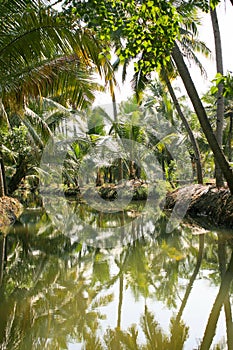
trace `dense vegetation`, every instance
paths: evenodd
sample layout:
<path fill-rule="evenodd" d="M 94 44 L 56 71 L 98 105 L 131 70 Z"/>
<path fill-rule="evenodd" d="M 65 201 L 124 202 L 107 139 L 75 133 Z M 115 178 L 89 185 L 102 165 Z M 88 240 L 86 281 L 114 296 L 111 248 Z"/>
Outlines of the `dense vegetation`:
<path fill-rule="evenodd" d="M 207 232 L 203 227 L 209 227 L 208 216 L 214 216 L 211 224 L 232 226 L 233 176 L 232 164 L 233 102 L 233 77 L 224 71 L 217 12 L 219 0 L 20 0 L 0 0 L 0 295 L 0 305 L 2 312 L 0 323 L 0 349 L 67 349 L 71 343 L 82 343 L 86 349 L 183 349 L 191 331 L 183 318 L 196 280 L 208 281 L 217 293 L 209 316 L 203 329 L 204 333 L 196 342 L 199 349 L 209 349 L 213 341 L 221 309 L 225 308 L 226 338 L 214 345 L 214 349 L 233 348 L 232 312 L 231 308 L 233 271 L 232 232 Z M 204 75 L 205 69 L 201 62 L 201 57 L 211 55 L 208 47 L 197 34 L 202 12 L 211 16 L 216 50 L 216 76 L 209 90 L 201 97 L 190 76 L 189 67 L 196 64 Z M 187 182 L 204 194 L 197 210 L 202 227 L 189 218 L 181 223 L 189 203 L 187 187 L 175 191 Z M 128 314 L 127 295 L 129 291 L 134 309 L 140 301 L 143 308 L 138 324 L 123 325 L 124 301 Z M 135 71 L 131 82 L 133 95 L 125 101 L 118 101 L 119 71 L 124 83 L 132 66 Z M 151 306 L 156 300 L 174 314 L 168 318 L 169 328 L 164 330 Z M 116 322 L 101 333 L 101 324 L 105 316 L 105 309 L 114 302 L 116 307 Z M 111 105 L 96 106 L 94 103 L 98 92 L 104 92 L 111 97 Z M 15 215 L 18 201 L 13 197 L 18 197 L 27 208 L 17 222 Z M 177 87 L 177 81 L 183 82 L 186 94 L 182 95 Z M 170 216 L 165 213 L 166 199 L 173 209 Z M 205 183 L 217 185 L 209 191 L 204 187 Z M 202 307 L 203 293 L 198 298 L 198 306 Z M 35 196 L 29 204 L 28 193 Z M 147 199 L 135 203 L 131 199 Z M 206 223 L 202 215 L 206 213 Z M 218 205 L 222 211 L 215 210 Z"/>
<path fill-rule="evenodd" d="M 38 186 L 38 178 L 45 174 L 48 179 L 52 172 L 62 172 L 62 189 L 79 191 L 81 185 L 87 189 L 91 182 L 98 186 L 106 184 L 121 184 L 123 180 L 139 180 L 141 184 L 153 180 L 154 176 L 167 182 L 167 186 L 175 187 L 185 182 L 208 182 L 215 176 L 217 187 L 223 187 L 224 179 L 233 194 L 232 151 L 232 78 L 230 74 L 223 75 L 223 58 L 221 52 L 221 34 L 218 26 L 216 6 L 219 1 L 161 1 L 83 1 L 75 0 L 57 1 L 55 6 L 49 1 L 12 1 L 0 1 L 1 36 L 0 47 L 1 70 L 0 79 L 1 90 L 0 101 L 1 146 L 0 153 L 0 195 L 12 194 L 22 186 L 35 190 Z M 189 73 L 187 62 L 198 65 L 204 74 L 205 70 L 200 61 L 198 53 L 208 56 L 210 52 L 207 46 L 198 37 L 199 17 L 202 11 L 210 12 L 215 36 L 217 74 L 212 87 L 203 97 L 199 96 Z M 41 165 L 44 161 L 42 155 L 46 152 L 51 139 L 58 147 L 58 141 L 70 140 L 61 166 L 44 169 Z M 126 79 L 128 67 L 133 64 L 135 71 L 132 83 L 134 96 L 118 105 L 115 72 L 122 68 L 122 80 Z M 105 91 L 112 96 L 112 112 L 103 108 L 92 106 L 97 91 Z M 181 77 L 188 95 L 180 97 L 173 85 L 177 77 Z M 147 165 L 156 161 L 156 166 L 148 172 Z M 182 162 L 191 166 L 188 171 Z M 181 160 L 178 155 L 183 152 Z M 101 77 L 103 84 L 98 83 Z"/>

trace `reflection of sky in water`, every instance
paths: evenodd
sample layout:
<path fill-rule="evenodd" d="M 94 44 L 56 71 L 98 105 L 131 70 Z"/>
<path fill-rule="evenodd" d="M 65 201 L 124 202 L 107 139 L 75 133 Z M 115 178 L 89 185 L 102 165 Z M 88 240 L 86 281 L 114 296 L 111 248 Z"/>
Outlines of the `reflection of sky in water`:
<path fill-rule="evenodd" d="M 183 318 L 186 323 L 190 326 L 190 336 L 187 340 L 185 344 L 187 350 L 192 349 L 198 339 L 202 339 L 204 330 L 206 326 L 210 312 L 212 308 L 214 302 L 219 288 L 211 286 L 209 281 L 205 280 L 196 280 L 194 283 L 194 287 L 190 295 L 188 302 L 184 311 Z M 215 342 L 219 342 L 226 334 L 226 329 L 224 316 L 222 312 L 221 313 L 217 325 L 216 334 L 212 346 Z"/>
<path fill-rule="evenodd" d="M 193 235 L 194 230 L 184 227 L 170 234 L 164 233 L 164 229 L 166 222 L 162 221 L 155 225 L 152 212 L 139 226 L 146 238 L 129 242 L 128 246 L 97 250 L 93 248 L 90 252 L 84 243 L 80 261 L 79 258 L 79 250 L 71 253 L 69 265 L 64 264 L 68 256 L 59 257 L 59 252 L 64 244 L 62 239 L 58 251 L 52 251 L 52 266 L 54 261 L 58 262 L 57 268 L 52 268 L 50 273 L 61 276 L 58 282 L 49 284 L 49 288 L 46 297 L 53 299 L 53 292 L 57 290 L 57 283 L 65 286 L 66 290 L 64 295 L 72 294 L 71 302 L 77 300 L 76 289 L 77 285 L 84 283 L 84 288 L 81 294 L 83 303 L 88 297 L 91 303 L 80 315 L 80 306 L 78 305 L 73 314 L 75 320 L 81 315 L 87 321 L 88 316 L 92 311 L 105 315 L 106 319 L 97 318 L 99 325 L 97 334 L 103 341 L 103 336 L 108 328 L 115 330 L 118 320 L 119 294 L 120 285 L 119 276 L 119 268 L 117 264 L 121 265 L 124 273 L 123 284 L 123 297 L 121 317 L 121 330 L 126 331 L 132 324 L 136 324 L 138 331 L 138 340 L 140 344 L 145 343 L 145 337 L 140 327 L 140 318 L 144 314 L 145 304 L 155 318 L 165 335 L 170 337 L 170 323 L 171 317 L 176 317 L 179 310 L 197 263 L 197 253 L 200 248 L 201 236 Z M 189 328 L 188 337 L 184 346 L 184 350 L 196 349 L 202 339 L 212 307 L 220 286 L 213 283 L 218 283 L 219 273 L 217 251 L 218 234 L 208 232 L 203 240 L 203 260 L 182 314 L 182 319 Z M 50 241 L 50 234 L 57 236 L 52 227 L 48 232 L 48 239 L 40 241 L 41 234 L 48 230 L 44 228 L 46 220 L 44 219 L 34 232 L 32 224 L 27 215 L 22 219 L 22 223 L 28 221 L 29 225 L 26 231 L 26 226 L 21 227 L 23 235 L 29 232 L 29 241 L 33 248 L 31 252 L 36 265 L 38 254 L 38 244 L 47 246 Z M 216 335 L 211 348 L 226 336 L 225 315 L 221 313 L 217 325 Z M 83 344 L 72 342 L 71 334 L 76 324 L 71 323 L 64 331 L 69 350 L 77 350 L 82 349 Z M 114 299 L 105 306 L 98 306 L 99 299 L 112 293 Z M 174 299 L 177 306 L 169 309 L 166 305 Z M 60 326 L 55 319 L 55 325 L 56 337 Z M 38 243 L 34 245 L 34 239 L 39 228 Z M 47 283 L 45 278 L 41 283 L 41 289 Z M 56 315 L 56 303 L 51 307 Z M 230 246 L 226 253 L 228 259 L 230 254 Z M 109 263 L 110 277 L 106 272 Z M 113 284 L 109 289 L 107 286 L 111 280 Z M 82 328 L 77 331 L 81 336 Z M 136 301 L 134 291 L 138 296 Z M 145 299 L 144 295 L 151 295 Z M 70 319 L 66 315 L 65 321 Z M 146 273 L 148 280 L 144 279 Z M 65 242 L 70 242 L 66 237 Z M 98 293 L 93 295 L 93 290 Z M 11 239 L 15 238 L 15 232 Z"/>
<path fill-rule="evenodd" d="M 197 349 L 200 341 L 203 337 L 205 328 L 207 324 L 208 318 L 217 294 L 219 288 L 211 285 L 210 281 L 196 278 L 183 313 L 182 319 L 189 328 L 188 336 L 183 349 L 186 350 Z M 177 311 L 173 308 L 169 309 L 162 302 L 150 297 L 146 299 L 141 295 L 137 301 L 129 287 L 125 288 L 127 282 L 124 278 L 124 284 L 123 299 L 121 319 L 121 330 L 127 330 L 132 324 L 136 324 L 138 331 L 138 342 L 141 344 L 145 343 L 145 336 L 140 327 L 140 319 L 144 312 L 145 303 L 149 311 L 153 313 L 163 332 L 170 336 L 169 326 L 171 317 L 177 315 Z M 106 315 L 106 319 L 100 321 L 101 330 L 97 333 L 101 336 L 109 328 L 114 329 L 117 325 L 119 294 L 119 280 L 114 285 L 100 295 L 107 295 L 113 293 L 115 299 L 106 306 L 97 308 L 102 314 Z M 216 333 L 212 346 L 225 338 L 226 332 L 225 319 L 222 311 L 217 324 Z M 111 265 L 111 275 L 116 275 L 118 271 L 117 267 L 114 263 L 113 257 L 110 257 Z M 82 344 L 70 344 L 68 350 L 77 350 L 82 349 Z M 184 295 L 180 293 L 177 297 L 177 310 L 179 310 L 180 302 Z M 189 281 L 183 279 L 179 279 L 179 284 L 186 287 Z M 208 275 L 208 270 L 204 272 Z"/>

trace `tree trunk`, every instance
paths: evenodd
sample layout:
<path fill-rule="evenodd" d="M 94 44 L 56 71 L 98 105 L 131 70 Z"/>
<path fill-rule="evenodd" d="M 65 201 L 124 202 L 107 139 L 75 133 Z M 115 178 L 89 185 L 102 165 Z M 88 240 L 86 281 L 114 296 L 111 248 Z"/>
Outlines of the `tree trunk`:
<path fill-rule="evenodd" d="M 2 175 L 4 190 L 5 195 L 7 196 L 8 194 L 8 189 L 6 179 L 5 167 L 4 165 L 3 158 L 0 157 L 1 167 Z"/>
<path fill-rule="evenodd" d="M 129 179 L 135 179 L 135 174 L 136 176 L 135 171 L 136 173 L 134 165 L 134 161 L 131 159 L 129 162 Z"/>
<path fill-rule="evenodd" d="M 228 293 L 224 302 L 224 310 L 225 314 L 226 326 L 227 339 L 228 349 L 233 349 L 233 328 L 232 317 L 231 304 L 230 297 L 229 293 Z M 219 270 L 222 281 L 224 275 L 226 271 L 226 240 L 224 236 L 220 234 L 218 234 L 218 250 Z"/>
<path fill-rule="evenodd" d="M 222 171 L 229 187 L 231 194 L 233 194 L 233 173 L 231 168 L 222 150 L 219 146 L 218 142 L 214 134 L 206 113 L 200 98 L 198 94 L 187 67 L 185 63 L 181 52 L 176 42 L 172 51 L 172 56 L 174 60 L 187 92 L 189 96 L 194 108 L 202 128 L 207 140 Z"/>
<path fill-rule="evenodd" d="M 114 122 L 116 123 L 118 122 L 117 111 L 116 99 L 114 91 L 112 91 L 112 100 L 113 110 Z M 122 181 L 123 179 L 123 165 L 122 158 L 119 158 L 118 161 L 118 182 Z"/>
<path fill-rule="evenodd" d="M 197 142 L 189 125 L 189 124 L 182 111 L 179 103 L 177 99 L 169 79 L 165 71 L 163 71 L 165 81 L 174 104 L 179 116 L 180 117 L 189 136 L 194 152 L 195 156 L 195 160 L 197 172 L 197 180 L 199 184 L 203 184 L 203 180 L 202 171 L 200 151 Z"/>
<path fill-rule="evenodd" d="M 223 74 L 223 67 L 222 50 L 220 33 L 217 15 L 216 8 L 214 9 L 210 8 L 210 10 L 213 32 L 214 33 L 215 47 L 216 63 L 217 73 Z M 217 107 L 216 134 L 216 138 L 219 144 L 220 148 L 222 148 L 223 127 L 224 117 L 224 106 L 223 87 L 222 83 L 218 85 L 217 102 Z M 215 157 L 215 169 L 216 187 L 224 187 L 224 182 L 222 172 L 220 167 Z"/>
<path fill-rule="evenodd" d="M 96 186 L 102 186 L 103 185 L 103 181 L 101 173 L 101 171 L 98 167 L 97 171 L 96 184 Z"/>
<path fill-rule="evenodd" d="M 232 138 L 233 124 L 233 114 L 231 114 L 230 117 L 229 133 L 228 136 L 228 159 L 230 163 L 232 160 L 232 149 L 231 142 Z"/>
<path fill-rule="evenodd" d="M 6 236 L 3 234 L 1 234 L 0 237 L 0 288 L 1 288 L 3 280 L 4 269 L 5 261 L 5 252 L 6 240 Z"/>
<path fill-rule="evenodd" d="M 121 272 L 119 279 L 119 294 L 118 311 L 117 324 L 117 328 L 120 329 L 121 327 L 121 320 L 122 312 L 123 296 L 123 275 Z"/>
<path fill-rule="evenodd" d="M 204 245 L 204 241 L 205 237 L 204 234 L 200 234 L 202 235 L 199 235 L 199 247 L 198 252 L 196 265 L 192 275 L 190 279 L 183 298 L 181 304 L 179 311 L 175 319 L 175 321 L 177 324 L 178 325 L 180 323 L 183 312 L 186 305 L 191 292 L 193 288 L 193 285 L 199 272 L 201 265 L 203 257 Z"/>
<path fill-rule="evenodd" d="M 2 163 L 0 160 L 0 197 L 1 197 L 5 196 L 4 183 L 3 174 L 2 167 Z"/>
<path fill-rule="evenodd" d="M 13 176 L 10 181 L 8 185 L 8 190 L 9 194 L 13 194 L 13 192 L 17 189 L 23 178 L 27 175 L 28 167 L 26 163 L 25 163 L 22 159 L 20 163 L 19 161 L 19 166 L 17 166 L 15 174 Z"/>
<path fill-rule="evenodd" d="M 233 278 L 233 253 L 232 253 L 230 262 L 229 263 L 228 268 L 222 279 L 221 284 L 219 291 L 212 308 L 208 321 L 202 342 L 200 346 L 200 350 L 206 350 L 210 349 L 211 344 L 215 335 L 216 330 L 217 322 L 219 318 L 220 312 L 223 305 L 229 292 L 230 288 Z"/>

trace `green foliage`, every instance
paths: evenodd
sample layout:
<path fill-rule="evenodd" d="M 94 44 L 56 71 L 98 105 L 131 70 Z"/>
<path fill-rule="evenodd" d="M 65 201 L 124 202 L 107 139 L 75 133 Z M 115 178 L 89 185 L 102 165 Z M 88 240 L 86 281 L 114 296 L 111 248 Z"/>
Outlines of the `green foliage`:
<path fill-rule="evenodd" d="M 140 69 L 144 73 L 149 73 L 162 64 L 165 65 L 170 59 L 170 51 L 172 50 L 174 41 L 178 33 L 178 21 L 179 17 L 174 7 L 170 1 L 152 0 L 142 1 L 126 0 L 119 0 L 115 1 L 111 0 L 106 1 L 102 0 L 81 1 L 68 1 L 64 3 L 70 6 L 70 11 L 76 14 L 78 20 L 82 21 L 95 30 L 100 40 L 108 41 L 112 40 L 115 42 L 117 50 L 116 52 L 121 62 L 123 62 L 136 57 L 135 68 L 136 72 Z M 105 49 L 106 52 L 110 51 L 110 47 Z"/>
<path fill-rule="evenodd" d="M 110 81 L 112 77 L 112 71 L 110 63 L 105 58 L 99 59 L 99 53 L 103 50 L 100 42 L 96 40 L 91 31 L 79 26 L 72 22 L 72 18 L 64 16 L 63 12 L 59 12 L 48 6 L 48 1 L 24 0 L 20 2 L 6 0 L 0 2 L 0 118 L 0 127 L 6 131 L 12 126 L 23 124 L 29 131 L 27 140 L 33 146 L 33 150 L 26 147 L 23 139 L 14 133 L 16 140 L 12 140 L 13 147 L 8 147 L 9 140 L 2 140 L 6 153 L 10 149 L 14 157 L 14 144 L 19 151 L 25 166 L 22 173 L 16 176 L 18 182 L 22 174 L 23 178 L 31 164 L 26 164 L 31 155 L 33 164 L 38 165 L 39 159 L 44 146 L 48 139 L 53 137 L 53 132 L 58 121 L 67 116 L 67 109 L 63 106 L 75 108 L 82 108 L 94 101 L 93 91 L 101 87 L 90 78 L 96 68 L 101 76 L 107 76 Z M 54 105 L 53 115 L 49 114 L 44 102 L 44 96 L 47 100 L 53 101 Z M 63 110 L 58 111 L 59 102 Z M 16 118 L 18 123 L 13 123 Z M 37 107 L 41 103 L 42 107 Z M 16 166 L 20 166 L 20 162 Z"/>
<path fill-rule="evenodd" d="M 28 142 L 28 131 L 26 127 L 22 125 L 22 126 L 17 127 L 13 127 L 12 130 L 5 132 L 0 131 L 0 144 L 2 144 L 2 154 L 8 157 L 11 155 L 15 158 L 16 157 L 27 157 L 30 153 L 32 150 L 32 148 Z"/>
<path fill-rule="evenodd" d="M 196 5 L 198 7 L 203 11 L 205 12 L 209 12 L 210 8 L 210 5 L 213 9 L 214 8 L 220 3 L 220 0 L 195 0 L 190 2 L 192 5 Z"/>
<path fill-rule="evenodd" d="M 217 93 L 219 84 L 223 84 L 223 96 L 228 98 L 229 97 L 233 97 L 233 77 L 231 73 L 229 73 L 226 75 L 222 75 L 219 73 L 217 73 L 214 80 L 213 79 L 213 84 L 214 84 L 211 88 L 211 92 L 214 96 Z"/>
<path fill-rule="evenodd" d="M 0 90 L 4 105 L 12 107 L 16 110 L 22 109 L 31 97 L 51 96 L 56 98 L 65 105 L 69 101 L 73 107 L 82 107 L 93 101 L 94 97 L 92 92 L 98 85 L 89 79 L 95 65 L 102 76 L 106 74 L 110 80 L 112 75 L 111 66 L 106 58 L 99 59 L 99 53 L 103 50 L 100 42 L 96 40 L 91 31 L 79 26 L 72 22 L 73 18 L 66 16 L 61 12 L 49 8 L 47 1 L 22 1 L 21 5 L 12 6 L 11 1 L 0 2 L 0 21 L 1 25 L 0 32 Z"/>
<path fill-rule="evenodd" d="M 109 280 L 110 276 L 110 267 L 108 261 L 104 261 L 104 256 L 100 252 L 96 252 L 95 259 L 93 265 L 93 280 L 94 282 L 98 281 L 102 283 L 106 283 Z"/>
<path fill-rule="evenodd" d="M 214 9 L 220 2 L 220 0 L 210 0 L 210 6 Z"/>

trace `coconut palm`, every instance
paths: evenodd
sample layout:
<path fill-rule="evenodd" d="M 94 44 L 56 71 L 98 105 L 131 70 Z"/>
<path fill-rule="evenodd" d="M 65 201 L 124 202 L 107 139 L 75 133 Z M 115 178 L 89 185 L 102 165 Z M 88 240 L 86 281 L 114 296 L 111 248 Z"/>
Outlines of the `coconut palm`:
<path fill-rule="evenodd" d="M 214 154 L 223 173 L 229 187 L 232 194 L 233 192 L 233 174 L 230 165 L 226 159 L 224 154 L 220 147 L 214 134 L 213 130 L 209 121 L 204 107 L 201 101 L 184 60 L 181 51 L 176 43 L 172 52 L 172 56 L 176 64 L 178 70 L 194 108 L 204 133 L 211 148 Z"/>
<path fill-rule="evenodd" d="M 177 69 L 183 82 L 191 101 L 207 140 L 222 171 L 230 189 L 231 193 L 233 193 L 233 174 L 229 164 L 225 157 L 223 152 L 220 148 L 208 119 L 207 115 L 190 75 L 189 71 L 185 62 L 181 51 L 177 42 L 174 42 L 170 36 L 171 41 L 175 44 L 171 51 L 171 56 L 175 63 Z M 133 39 L 137 40 L 138 30 L 141 24 L 146 24 L 148 29 L 148 21 L 151 23 L 149 18 L 142 18 L 135 24 L 135 18 L 137 18 L 136 11 L 143 8 L 140 2 L 137 7 L 133 6 L 129 10 L 127 19 L 132 19 L 131 25 L 138 24 L 129 34 L 126 29 L 126 36 L 128 33 L 128 37 L 124 36 L 124 42 L 123 55 L 121 51 L 121 59 L 125 56 L 127 60 L 130 58 L 137 58 L 136 68 L 141 67 L 141 74 L 145 75 L 145 73 L 151 72 L 157 65 L 162 63 L 155 60 L 158 58 L 158 50 L 161 48 L 156 46 L 155 42 L 149 40 L 150 45 L 148 48 L 148 42 L 145 42 L 140 38 L 135 45 Z M 174 1 L 174 6 L 182 6 L 185 10 L 186 15 L 191 13 L 194 7 L 198 7 L 203 9 L 208 10 L 207 2 L 205 1 L 188 3 L 182 0 L 180 1 Z M 116 32 L 115 26 L 112 25 L 112 21 L 108 17 L 109 23 L 108 37 L 112 27 L 115 34 Z M 156 54 L 151 61 L 151 52 L 154 48 L 154 45 L 156 48 Z M 120 36 L 122 27 L 119 23 L 118 33 Z M 163 64 L 168 59 L 167 52 L 162 53 L 167 56 L 163 61 Z M 106 14 L 112 13 L 113 9 L 110 10 L 106 8 Z M 95 28 L 101 25 L 96 19 L 95 24 Z M 90 27 L 93 23 L 93 17 L 89 23 Z M 216 5 L 216 0 L 211 3 Z M 167 37 L 166 36 L 162 38 L 166 41 Z M 144 82 L 148 79 L 145 76 Z M 101 13 L 100 17 L 102 18 L 103 14 Z M 117 44 L 119 45 L 119 40 L 117 40 Z M 174 30 L 171 34 L 175 34 Z"/>
<path fill-rule="evenodd" d="M 178 13 L 183 17 L 183 21 L 180 24 L 180 34 L 179 42 L 187 58 L 194 61 L 204 75 L 205 71 L 195 52 L 200 52 L 205 55 L 209 55 L 209 50 L 203 42 L 198 39 L 197 34 L 197 25 L 199 22 L 196 9 L 185 1 L 175 1 L 174 4 Z M 201 165 L 199 148 L 191 129 L 180 107 L 174 91 L 170 82 L 170 80 L 175 78 L 177 74 L 175 66 L 171 61 L 164 66 L 162 70 L 159 68 L 160 75 L 160 79 L 166 82 L 167 87 L 179 116 L 183 122 L 192 144 L 194 150 L 196 166 L 197 166 L 197 178 L 199 183 L 203 183 L 202 169 Z M 151 79 L 149 74 L 145 75 L 143 66 L 137 70 L 132 81 L 132 86 L 136 94 L 138 101 L 141 103 L 143 92 Z M 128 66 L 132 60 L 130 58 L 126 58 L 123 63 L 122 78 L 123 82 L 125 80 Z M 150 51 L 147 52 L 146 47 L 142 54 L 142 59 L 153 61 L 154 57 L 154 53 Z M 119 38 L 116 38 L 113 34 L 112 40 L 117 51 L 120 46 Z M 118 56 L 114 64 L 115 69 L 118 68 L 121 62 Z M 121 35 L 120 30 L 118 30 L 119 37 Z"/>
<path fill-rule="evenodd" d="M 19 4 L 15 1 L 6 1 L 0 4 L 0 20 L 1 24 L 0 35 L 0 48 L 1 76 L 0 80 L 2 108 L 1 117 L 7 109 L 9 120 L 14 115 L 18 115 L 26 125 L 25 111 L 31 98 L 46 96 L 53 97 L 65 106 L 69 100 L 69 105 L 73 108 L 82 108 L 94 100 L 93 90 L 98 86 L 91 77 L 95 69 L 103 76 L 108 76 L 108 80 L 112 77 L 111 66 L 105 56 L 98 57 L 103 48 L 89 30 L 76 25 L 71 21 L 64 18 L 61 13 L 46 7 L 46 2 L 42 1 L 23 1 Z M 1 174 L 0 181 L 1 195 L 4 195 Z"/>
<path fill-rule="evenodd" d="M 209 55 L 210 51 L 205 44 L 198 37 L 197 25 L 201 23 L 200 22 L 196 8 L 181 0 L 182 1 L 175 1 L 174 4 L 178 13 L 183 17 L 179 27 L 180 35 L 177 42 L 182 49 L 182 52 L 187 59 L 195 64 L 200 70 L 203 75 L 207 75 L 204 68 L 196 54 L 196 52 L 200 52 L 207 57 Z M 173 89 L 171 81 L 175 79 L 179 73 L 178 73 L 175 65 L 171 58 L 170 61 L 157 70 L 158 71 L 160 80 L 165 83 L 179 117 L 181 120 L 192 144 L 197 171 L 197 177 L 198 183 L 203 183 L 203 178 L 200 152 L 199 147 L 197 142 L 176 96 L 175 90 Z M 142 95 L 142 93 L 149 81 L 148 76 L 143 75 L 143 70 L 139 69 L 135 74 L 133 80 L 133 87 L 138 97 Z M 150 53 L 146 53 L 146 55 L 153 59 L 153 55 Z"/>
<path fill-rule="evenodd" d="M 229 164 L 226 159 L 222 150 L 219 146 L 218 141 L 215 136 L 212 128 L 210 124 L 205 110 L 192 80 L 190 74 L 183 58 L 183 56 L 178 44 L 176 41 L 171 54 L 171 56 L 174 61 L 181 78 L 188 94 L 192 103 L 204 133 L 217 161 L 222 171 L 227 182 L 231 192 L 233 192 L 233 174 Z M 191 7 L 191 11 L 196 7 L 207 11 L 206 4 L 203 2 L 193 2 Z M 212 5 L 216 5 L 217 2 L 212 1 Z M 190 10 L 190 5 L 188 10 Z"/>
<path fill-rule="evenodd" d="M 217 73 L 224 75 L 223 68 L 223 60 L 221 42 L 221 38 L 216 8 L 212 9 L 210 5 L 210 12 L 213 31 L 214 35 L 215 45 L 216 67 Z M 222 147 L 224 116 L 224 106 L 223 87 L 223 83 L 218 84 L 218 91 L 216 104 L 217 104 L 216 127 L 216 137 L 220 147 Z M 221 170 L 218 164 L 215 159 L 215 169 L 216 187 L 223 187 L 224 183 Z"/>

